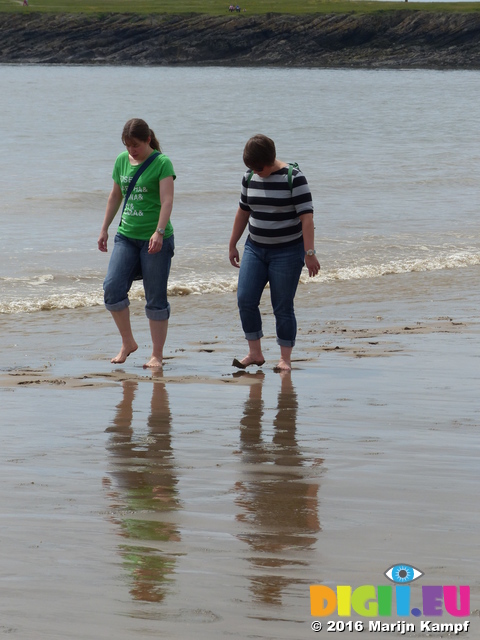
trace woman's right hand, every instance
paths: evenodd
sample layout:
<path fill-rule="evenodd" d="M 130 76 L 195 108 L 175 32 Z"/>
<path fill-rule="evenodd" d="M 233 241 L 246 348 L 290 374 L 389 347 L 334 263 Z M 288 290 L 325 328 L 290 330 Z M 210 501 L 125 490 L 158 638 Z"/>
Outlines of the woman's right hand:
<path fill-rule="evenodd" d="M 107 246 L 108 236 L 108 232 L 102 230 L 98 239 L 98 249 L 103 252 L 107 252 L 108 251 Z"/>
<path fill-rule="evenodd" d="M 240 266 L 240 258 L 238 250 L 235 245 L 235 247 L 229 249 L 229 258 L 230 262 L 234 267 L 239 268 Z"/>
<path fill-rule="evenodd" d="M 240 239 L 247 225 L 250 214 L 250 211 L 245 211 L 238 207 L 235 217 L 233 228 L 229 243 L 229 260 L 233 267 L 240 268 L 240 256 L 236 246 Z"/>
<path fill-rule="evenodd" d="M 113 186 L 108 198 L 104 219 L 98 241 L 98 249 L 103 252 L 107 252 L 108 230 L 119 208 L 123 198 L 120 186 L 115 182 L 113 182 Z"/>

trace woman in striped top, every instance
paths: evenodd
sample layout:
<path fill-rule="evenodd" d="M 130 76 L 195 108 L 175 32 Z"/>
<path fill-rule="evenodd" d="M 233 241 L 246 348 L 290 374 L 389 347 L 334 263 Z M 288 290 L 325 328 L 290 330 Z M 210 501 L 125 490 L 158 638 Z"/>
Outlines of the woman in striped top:
<path fill-rule="evenodd" d="M 264 287 L 269 283 L 272 306 L 276 322 L 277 342 L 280 346 L 281 358 L 275 369 L 281 371 L 291 371 L 291 354 L 295 341 L 297 328 L 294 310 L 294 298 L 302 269 L 305 263 L 311 277 L 315 276 L 321 268 L 315 253 L 312 197 L 306 178 L 299 169 L 276 158 L 275 142 L 264 135 L 260 134 L 251 138 L 245 146 L 243 158 L 248 170 L 243 177 L 239 207 L 236 214 L 229 246 L 229 258 L 232 265 L 240 268 L 237 297 L 242 326 L 249 345 L 249 353 L 240 361 L 234 358 L 233 365 L 243 369 L 250 365 L 262 366 L 265 361 L 261 348 L 262 324 L 259 306 Z M 241 263 L 238 250 L 236 246 L 248 224 L 248 234 Z"/>

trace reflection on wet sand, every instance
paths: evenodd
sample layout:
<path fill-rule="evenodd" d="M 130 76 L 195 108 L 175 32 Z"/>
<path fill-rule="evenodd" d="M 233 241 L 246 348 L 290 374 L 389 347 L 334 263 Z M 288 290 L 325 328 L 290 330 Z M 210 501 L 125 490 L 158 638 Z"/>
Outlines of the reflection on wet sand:
<path fill-rule="evenodd" d="M 236 504 L 242 509 L 236 519 L 247 526 L 246 531 L 239 535 L 240 539 L 248 544 L 253 554 L 249 559 L 255 573 L 250 577 L 251 589 L 255 600 L 270 604 L 281 604 L 284 591 L 294 584 L 303 584 L 306 580 L 295 576 L 295 567 L 309 566 L 309 554 L 316 542 L 321 528 L 318 516 L 318 483 L 309 480 L 310 468 L 323 463 L 323 459 L 309 460 L 301 452 L 296 439 L 296 428 L 298 405 L 297 395 L 290 374 L 281 374 L 281 387 L 278 394 L 277 411 L 273 421 L 274 433 L 270 443 L 263 438 L 265 408 L 262 396 L 264 373 L 258 372 L 255 376 L 260 381 L 249 385 L 249 396 L 245 403 L 240 433 L 242 460 L 244 464 L 244 479 L 236 483 L 238 494 Z M 318 468 L 314 474 L 318 478 Z"/>
<path fill-rule="evenodd" d="M 169 579 L 175 568 L 175 556 L 161 552 L 161 543 L 179 540 L 179 533 L 176 527 L 165 518 L 166 513 L 179 507 L 177 485 L 171 441 L 171 415 L 168 395 L 165 383 L 158 379 L 153 381 L 150 414 L 147 421 L 148 430 L 140 423 L 134 427 L 134 400 L 138 384 L 134 381 L 123 381 L 123 398 L 116 408 L 116 413 L 111 426 L 106 430 L 111 436 L 107 446 L 114 459 L 114 467 L 110 474 L 115 479 L 115 486 L 107 479 L 115 522 L 120 526 L 120 534 L 129 541 L 120 546 L 120 552 L 132 581 L 130 592 L 134 599 L 158 603 L 166 596 Z"/>

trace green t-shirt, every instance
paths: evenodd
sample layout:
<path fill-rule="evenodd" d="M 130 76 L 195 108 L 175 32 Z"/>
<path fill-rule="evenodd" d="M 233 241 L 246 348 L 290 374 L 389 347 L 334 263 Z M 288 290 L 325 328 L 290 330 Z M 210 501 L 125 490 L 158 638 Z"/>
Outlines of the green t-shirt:
<path fill-rule="evenodd" d="M 148 241 L 157 228 L 158 224 L 161 205 L 160 200 L 159 181 L 170 176 L 176 178 L 171 160 L 165 155 L 161 153 L 147 168 L 140 176 L 131 194 L 124 210 L 118 232 L 127 237 Z M 124 151 L 116 158 L 112 176 L 114 181 L 120 186 L 124 198 L 129 184 L 141 165 L 132 166 L 129 160 L 128 151 Z M 169 220 L 165 229 L 165 239 L 173 235 L 173 227 Z"/>

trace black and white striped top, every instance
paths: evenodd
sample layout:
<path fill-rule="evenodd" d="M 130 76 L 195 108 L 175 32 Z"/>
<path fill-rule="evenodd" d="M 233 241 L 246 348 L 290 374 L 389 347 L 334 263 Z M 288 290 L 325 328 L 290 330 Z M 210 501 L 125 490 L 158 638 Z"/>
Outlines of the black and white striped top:
<path fill-rule="evenodd" d="M 250 179 L 251 171 L 247 171 L 242 180 L 241 195 L 239 205 L 242 210 L 250 212 L 249 223 L 250 240 L 257 245 L 270 247 L 284 247 L 303 242 L 300 214 L 313 213 L 313 206 L 311 193 L 306 178 L 300 170 L 294 167 L 292 171 L 292 190 L 288 182 L 288 166 L 274 172 L 268 178 L 262 178 L 255 174 Z"/>

